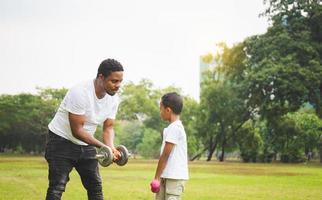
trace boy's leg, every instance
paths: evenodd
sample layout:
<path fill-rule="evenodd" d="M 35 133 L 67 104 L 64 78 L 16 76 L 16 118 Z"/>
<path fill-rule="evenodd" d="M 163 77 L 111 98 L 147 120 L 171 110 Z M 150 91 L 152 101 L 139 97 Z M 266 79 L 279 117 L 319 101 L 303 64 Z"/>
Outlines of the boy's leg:
<path fill-rule="evenodd" d="M 180 200 L 181 198 L 181 194 L 183 193 L 184 189 L 184 187 L 185 181 L 181 180 L 170 179 L 166 179 L 165 184 L 165 200 Z"/>
<path fill-rule="evenodd" d="M 102 181 L 99 173 L 98 160 L 92 158 L 95 157 L 96 151 L 94 147 L 87 146 L 89 147 L 83 147 L 84 154 L 83 152 L 82 156 L 82 160 L 81 158 L 77 163 L 75 167 L 81 178 L 82 183 L 85 188 L 86 188 L 88 197 L 89 200 L 103 200 L 102 185 Z"/>
<path fill-rule="evenodd" d="M 161 178 L 160 183 L 160 189 L 158 193 L 156 193 L 155 198 L 155 200 L 164 200 L 165 198 L 165 179 Z"/>

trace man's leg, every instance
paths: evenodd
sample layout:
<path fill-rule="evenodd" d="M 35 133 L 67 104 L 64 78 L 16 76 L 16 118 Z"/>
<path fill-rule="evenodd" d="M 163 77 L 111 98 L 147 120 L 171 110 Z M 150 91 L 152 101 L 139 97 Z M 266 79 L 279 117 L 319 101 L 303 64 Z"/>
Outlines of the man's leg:
<path fill-rule="evenodd" d="M 86 188 L 88 197 L 89 200 L 103 200 L 102 185 L 102 181 L 99 173 L 98 160 L 96 159 L 92 159 L 94 158 L 96 154 L 96 150 L 94 146 L 88 145 L 90 146 L 85 146 L 81 147 L 82 151 L 80 158 L 76 164 L 75 167 L 81 178 L 83 186 Z"/>
<path fill-rule="evenodd" d="M 49 180 L 49 186 L 47 191 L 46 200 L 60 200 L 62 195 L 62 194 L 65 190 L 66 185 L 69 180 L 69 174 L 72 170 L 73 166 L 69 160 L 62 158 L 54 158 L 56 159 L 52 159 L 48 160 L 49 172 L 48 178 Z"/>
<path fill-rule="evenodd" d="M 49 186 L 47 191 L 46 200 L 60 200 L 62 195 L 65 190 L 66 185 L 69 180 L 69 175 L 75 163 L 75 158 L 80 151 L 78 147 L 67 140 L 49 131 L 46 147 L 45 157 L 48 163 L 49 168 L 48 172 Z"/>

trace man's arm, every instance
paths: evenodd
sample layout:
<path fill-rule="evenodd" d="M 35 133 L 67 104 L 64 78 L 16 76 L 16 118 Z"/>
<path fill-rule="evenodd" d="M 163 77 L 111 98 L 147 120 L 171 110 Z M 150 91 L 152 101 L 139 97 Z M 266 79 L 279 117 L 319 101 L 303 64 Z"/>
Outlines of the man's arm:
<path fill-rule="evenodd" d="M 106 119 L 103 124 L 103 142 L 107 145 L 112 148 L 114 148 L 114 134 L 115 136 L 113 127 L 114 125 L 114 120 L 110 119 Z"/>
<path fill-rule="evenodd" d="M 108 119 L 104 121 L 103 126 L 103 140 L 104 144 L 108 145 L 112 150 L 113 154 L 114 160 L 117 160 L 121 155 L 119 151 L 114 147 L 114 137 L 115 135 L 113 125 L 114 127 L 114 120 L 112 119 Z"/>
<path fill-rule="evenodd" d="M 84 115 L 78 115 L 70 113 L 69 114 L 69 120 L 72 133 L 74 137 L 90 145 L 93 145 L 99 148 L 100 147 L 107 146 L 105 145 L 90 134 L 84 130 L 83 126 L 85 122 L 85 118 L 86 119 Z"/>
<path fill-rule="evenodd" d="M 155 175 L 154 179 L 159 180 L 160 180 L 160 177 L 162 173 L 165 168 L 170 154 L 175 144 L 167 142 L 166 141 L 165 146 L 161 155 L 159 159 L 158 164 Z"/>

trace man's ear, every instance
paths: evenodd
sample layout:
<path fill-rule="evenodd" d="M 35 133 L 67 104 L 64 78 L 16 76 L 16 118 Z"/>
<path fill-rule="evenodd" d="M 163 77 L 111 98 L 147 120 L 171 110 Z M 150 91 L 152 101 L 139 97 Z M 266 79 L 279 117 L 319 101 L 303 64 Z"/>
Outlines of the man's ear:
<path fill-rule="evenodd" d="M 103 80 L 104 78 L 103 74 L 99 74 L 98 77 L 99 78 Z"/>

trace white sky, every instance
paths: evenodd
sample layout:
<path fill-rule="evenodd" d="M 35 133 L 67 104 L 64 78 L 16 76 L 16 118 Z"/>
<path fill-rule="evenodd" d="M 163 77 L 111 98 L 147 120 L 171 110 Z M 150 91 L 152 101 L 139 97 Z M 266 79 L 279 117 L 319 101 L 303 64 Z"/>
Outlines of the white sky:
<path fill-rule="evenodd" d="M 120 61 L 125 69 L 124 78 L 125 82 L 132 81 L 136 83 L 143 78 L 151 80 L 157 88 L 162 88 L 171 85 L 182 88 L 185 95 L 189 95 L 197 99 L 199 95 L 199 55 L 215 52 L 215 44 L 221 41 L 231 44 L 241 41 L 249 36 L 266 32 L 268 25 L 267 19 L 257 17 L 265 8 L 262 0 L 159 0 L 82 0 L 0 0 L 0 94 L 14 94 L 22 92 L 35 92 L 35 86 L 59 88 L 64 87 L 68 88 L 80 81 L 95 78 L 99 63 L 106 58 L 114 58 Z"/>

